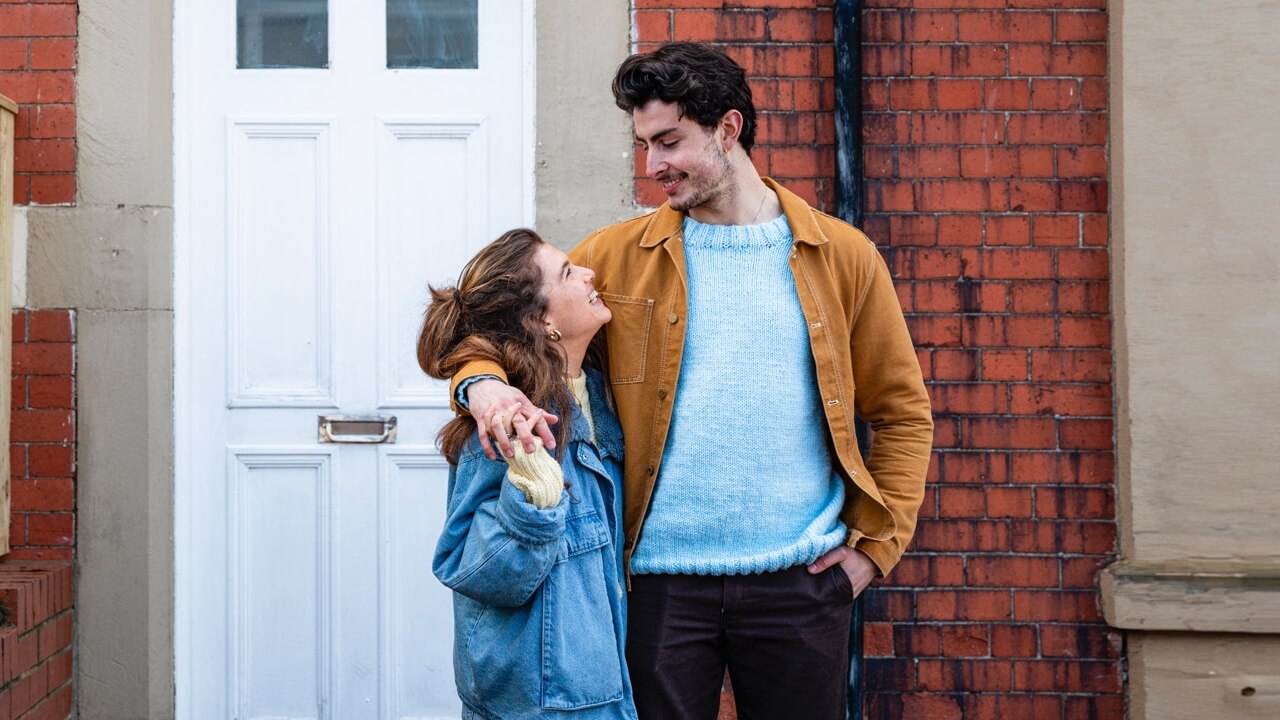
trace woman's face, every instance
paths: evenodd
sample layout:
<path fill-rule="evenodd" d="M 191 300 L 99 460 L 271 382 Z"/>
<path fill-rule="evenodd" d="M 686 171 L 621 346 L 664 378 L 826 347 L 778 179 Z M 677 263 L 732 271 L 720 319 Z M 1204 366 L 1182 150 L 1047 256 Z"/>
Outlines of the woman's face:
<path fill-rule="evenodd" d="M 580 345 L 584 348 L 601 326 L 611 320 L 611 311 L 604 305 L 594 287 L 594 272 L 589 269 L 572 264 L 564 252 L 544 242 L 535 252 L 534 260 L 540 269 L 543 281 L 542 290 L 548 306 L 545 318 L 547 331 L 554 329 L 560 333 L 560 342 L 565 345 Z"/>

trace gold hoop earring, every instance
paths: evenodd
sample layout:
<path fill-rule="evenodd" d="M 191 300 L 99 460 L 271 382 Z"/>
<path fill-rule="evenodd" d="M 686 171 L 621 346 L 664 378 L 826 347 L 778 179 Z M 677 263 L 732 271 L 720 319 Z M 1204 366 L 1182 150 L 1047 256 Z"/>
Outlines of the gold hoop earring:
<path fill-rule="evenodd" d="M 547 333 L 548 338 L 554 342 L 558 342 L 562 339 L 562 335 L 558 330 L 554 329 L 549 329 Z"/>

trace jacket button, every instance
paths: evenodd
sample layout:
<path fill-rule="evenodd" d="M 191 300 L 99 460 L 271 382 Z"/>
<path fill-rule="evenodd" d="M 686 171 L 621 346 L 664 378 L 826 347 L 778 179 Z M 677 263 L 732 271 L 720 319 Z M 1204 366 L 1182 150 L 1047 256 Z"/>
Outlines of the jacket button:
<path fill-rule="evenodd" d="M 667 392 L 663 389 L 659 389 L 657 393 L 658 398 L 661 400 L 665 399 L 667 396 Z"/>
<path fill-rule="evenodd" d="M 647 475 L 651 476 L 655 474 L 655 469 L 653 465 L 649 465 L 646 470 L 647 474 Z"/>
<path fill-rule="evenodd" d="M 678 322 L 678 316 L 675 314 L 670 314 L 666 317 L 669 324 L 674 324 Z"/>
<path fill-rule="evenodd" d="M 626 549 L 629 550 L 635 547 L 636 543 L 636 537 L 630 537 L 626 539 Z"/>

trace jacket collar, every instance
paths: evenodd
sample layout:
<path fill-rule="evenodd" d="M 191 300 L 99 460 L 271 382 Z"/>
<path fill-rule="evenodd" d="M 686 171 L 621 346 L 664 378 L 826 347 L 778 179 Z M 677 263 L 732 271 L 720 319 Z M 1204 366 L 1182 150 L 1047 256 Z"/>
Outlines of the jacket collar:
<path fill-rule="evenodd" d="M 770 178 L 763 177 L 765 184 L 777 193 L 779 199 L 796 243 L 802 243 L 815 246 L 824 244 L 829 241 L 819 228 L 813 216 L 813 211 L 805 201 Z M 664 203 L 656 212 L 640 241 L 640 247 L 654 247 L 680 234 L 685 214 L 670 207 L 669 203 Z"/>
<path fill-rule="evenodd" d="M 603 375 L 595 368 L 583 368 L 587 375 L 587 384 L 592 416 L 595 428 L 595 443 L 603 454 L 621 458 L 623 440 L 622 431 L 615 414 L 606 401 L 606 391 Z M 569 419 L 570 423 L 569 441 L 592 441 L 591 427 L 576 402 L 572 408 Z"/>

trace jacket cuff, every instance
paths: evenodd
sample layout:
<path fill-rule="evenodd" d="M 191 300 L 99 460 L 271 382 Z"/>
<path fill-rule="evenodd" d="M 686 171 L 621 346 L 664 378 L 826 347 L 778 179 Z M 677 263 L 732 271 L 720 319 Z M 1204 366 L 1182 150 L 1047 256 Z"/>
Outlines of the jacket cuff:
<path fill-rule="evenodd" d="M 468 389 L 471 385 L 481 381 L 490 379 L 502 381 L 496 375 L 488 374 L 482 374 L 469 377 L 458 382 L 456 391 L 454 391 L 452 401 L 465 411 L 470 411 L 469 404 L 467 398 L 467 393 Z"/>
<path fill-rule="evenodd" d="M 484 360 L 474 360 L 467 363 L 456 373 L 452 376 L 449 390 L 450 404 L 451 408 L 455 413 L 460 415 L 468 413 L 467 409 L 460 406 L 456 400 L 458 385 L 469 378 L 480 375 L 493 375 L 504 382 L 508 382 L 508 376 L 502 367 L 495 362 Z"/>
<path fill-rule="evenodd" d="M 879 577 L 886 577 L 896 565 L 902 556 L 890 542 L 872 540 L 864 537 L 851 546 L 868 556 L 877 567 Z"/>
<path fill-rule="evenodd" d="M 557 540 L 564 534 L 567 503 L 562 502 L 555 506 L 544 510 L 539 509 L 527 501 L 524 492 L 509 482 L 502 482 L 495 515 L 505 531 L 513 538 L 522 544 L 530 546 L 544 545 Z"/>

